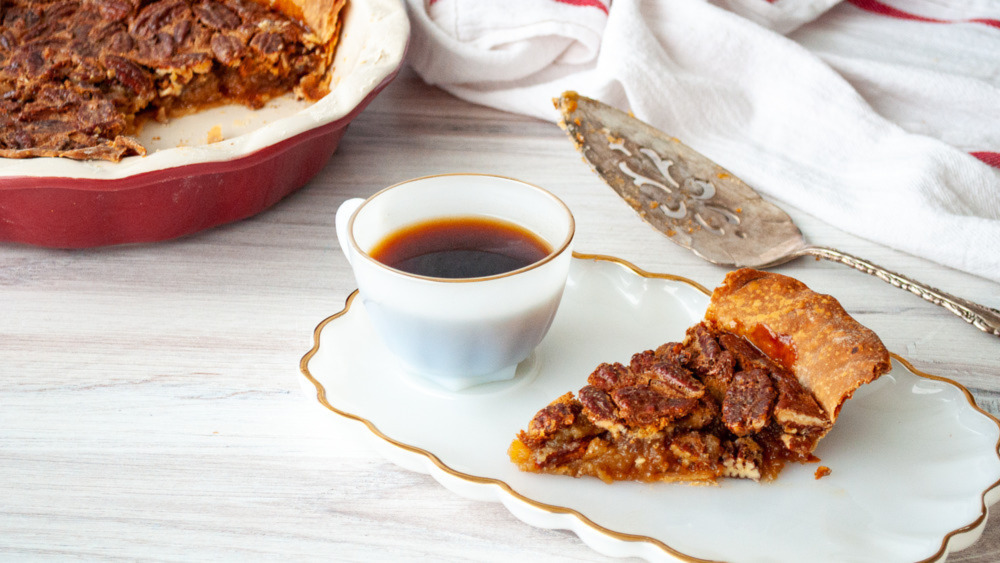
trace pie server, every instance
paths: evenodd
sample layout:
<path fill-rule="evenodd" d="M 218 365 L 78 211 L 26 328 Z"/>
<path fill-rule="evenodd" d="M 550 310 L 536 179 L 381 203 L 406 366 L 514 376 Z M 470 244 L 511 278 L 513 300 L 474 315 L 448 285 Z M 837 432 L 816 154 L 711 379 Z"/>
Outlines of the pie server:
<path fill-rule="evenodd" d="M 624 112 L 592 99 L 567 92 L 554 101 L 562 116 L 561 126 L 567 131 L 588 163 L 645 221 L 666 235 L 670 240 L 712 263 L 730 267 L 768 268 L 807 254 L 838 262 L 870 274 L 946 308 L 985 332 L 1000 336 L 1000 311 L 952 295 L 838 250 L 808 244 L 790 216 L 776 206 L 764 200 L 744 182 L 707 158 L 673 138 Z"/>

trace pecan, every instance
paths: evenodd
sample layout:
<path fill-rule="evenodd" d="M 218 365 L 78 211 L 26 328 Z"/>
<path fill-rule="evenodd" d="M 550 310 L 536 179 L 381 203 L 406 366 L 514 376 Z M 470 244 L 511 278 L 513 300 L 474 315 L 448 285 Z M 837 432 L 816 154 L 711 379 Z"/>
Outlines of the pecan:
<path fill-rule="evenodd" d="M 721 441 L 715 436 L 711 434 L 703 434 L 699 432 L 689 432 L 675 437 L 670 443 L 670 451 L 680 462 L 685 467 L 699 466 L 714 467 L 723 453 Z"/>
<path fill-rule="evenodd" d="M 187 38 L 192 26 L 191 20 L 187 19 L 184 19 L 177 22 L 173 29 L 173 39 L 176 44 L 183 44 Z"/>
<path fill-rule="evenodd" d="M 124 20 L 132 11 L 132 4 L 124 0 L 92 0 L 88 3 L 97 8 L 103 20 L 107 21 L 116 22 Z"/>
<path fill-rule="evenodd" d="M 24 75 L 33 79 L 41 75 L 47 67 L 46 60 L 43 53 L 43 49 L 36 46 L 28 46 L 17 51 L 11 58 L 8 64 L 8 69 L 14 73 L 23 73 Z"/>
<path fill-rule="evenodd" d="M 122 54 L 126 54 L 132 51 L 134 47 L 134 42 L 131 36 L 124 30 L 120 30 L 109 37 L 106 44 L 106 50 L 113 53 Z"/>
<path fill-rule="evenodd" d="M 712 366 L 709 370 L 707 376 L 727 387 L 734 374 L 736 362 L 735 356 L 727 350 L 721 352 Z"/>
<path fill-rule="evenodd" d="M 722 351 L 717 340 L 708 330 L 703 323 L 693 326 L 690 330 L 697 342 L 701 353 L 710 361 L 714 361 Z"/>
<path fill-rule="evenodd" d="M 659 361 L 655 354 L 652 350 L 647 350 L 634 354 L 630 360 L 629 369 L 636 374 L 642 374 L 648 370 L 653 364 Z"/>
<path fill-rule="evenodd" d="M 5 148 L 8 147 L 15 149 L 24 149 L 33 147 L 34 138 L 26 130 L 17 128 L 10 128 L 4 127 L 0 133 L 0 146 Z"/>
<path fill-rule="evenodd" d="M 702 382 L 713 397 L 721 401 L 724 397 L 734 373 L 736 364 L 733 354 L 727 350 L 722 350 L 715 339 L 709 335 L 709 339 L 705 342 L 699 343 L 696 338 L 689 339 L 687 343 L 691 352 L 691 360 L 684 365 L 694 373 Z"/>
<path fill-rule="evenodd" d="M 235 13 L 241 20 L 254 22 L 264 20 L 260 22 L 269 25 L 275 22 L 266 17 L 266 13 L 262 15 L 262 4 L 258 2 L 249 2 L 242 0 L 235 0 L 226 3 L 227 7 Z"/>
<path fill-rule="evenodd" d="M 55 34 L 63 29 L 63 22 L 55 21 L 44 21 L 33 26 L 21 36 L 22 43 L 29 43 L 36 39 L 43 38 L 43 40 L 52 38 Z"/>
<path fill-rule="evenodd" d="M 609 395 L 604 391 L 594 386 L 588 385 L 579 390 L 578 396 L 585 412 L 592 421 L 597 422 L 613 422 L 618 419 L 617 408 Z"/>
<path fill-rule="evenodd" d="M 13 35 L 9 30 L 0 29 L 0 48 L 4 51 L 8 52 L 12 50 L 16 44 L 16 40 Z"/>
<path fill-rule="evenodd" d="M 49 110 L 59 110 L 66 107 L 79 104 L 81 102 L 80 95 L 71 89 L 57 85 L 47 84 L 40 89 L 36 95 L 35 100 L 30 106 L 39 107 L 43 107 Z"/>
<path fill-rule="evenodd" d="M 19 6 L 15 6 L 8 8 L 9 2 L 4 1 L 4 27 L 12 29 L 18 29 L 22 33 L 37 25 L 42 19 L 42 11 L 37 5 Z"/>
<path fill-rule="evenodd" d="M 745 339 L 736 335 L 728 333 L 724 333 L 719 338 L 720 344 L 728 351 L 732 353 L 743 370 L 758 368 L 770 371 L 775 370 L 775 365 L 759 350 L 755 346 Z"/>
<path fill-rule="evenodd" d="M 708 387 L 709 391 L 719 399 L 723 396 L 734 371 L 735 359 L 731 352 L 723 350 L 715 336 L 710 332 L 703 322 L 688 329 L 687 336 L 685 343 L 690 355 L 688 361 L 683 364 L 696 373 Z"/>
<path fill-rule="evenodd" d="M 654 353 L 658 358 L 671 360 L 682 365 L 687 364 L 691 358 L 691 351 L 681 343 L 673 342 L 669 342 L 658 347 Z"/>
<path fill-rule="evenodd" d="M 689 328 L 686 335 L 685 343 L 691 355 L 688 363 L 691 369 L 703 374 L 707 373 L 719 361 L 722 350 L 716 338 L 709 330 L 703 322 Z"/>
<path fill-rule="evenodd" d="M 211 47 L 213 54 L 218 61 L 224 64 L 232 66 L 238 63 L 240 59 L 244 54 L 245 48 L 240 39 L 232 35 L 227 35 L 219 33 L 213 36 L 211 40 Z"/>
<path fill-rule="evenodd" d="M 170 59 L 174 52 L 175 48 L 172 34 L 165 32 L 160 32 L 142 44 L 142 48 L 143 56 L 152 61 L 162 62 Z"/>
<path fill-rule="evenodd" d="M 89 23 L 83 22 L 71 28 L 71 50 L 76 53 L 83 54 L 89 54 L 91 45 L 89 37 L 92 30 L 96 27 L 102 27 Z"/>
<path fill-rule="evenodd" d="M 692 375 L 690 371 L 671 361 L 661 361 L 651 366 L 644 374 L 650 377 L 650 384 L 653 388 L 662 393 L 683 398 L 698 398 L 704 395 L 705 391 L 704 385 Z"/>
<path fill-rule="evenodd" d="M 197 72 L 205 72 L 210 68 L 212 63 L 211 58 L 207 54 L 201 53 L 182 53 L 172 58 L 170 63 L 173 68 L 184 69 L 191 69 Z"/>
<path fill-rule="evenodd" d="M 616 363 L 611 364 L 605 363 L 600 364 L 588 378 L 588 383 L 602 390 L 609 391 L 618 387 L 639 384 L 639 379 L 627 368 L 620 363 Z"/>
<path fill-rule="evenodd" d="M 187 3 L 183 0 L 163 0 L 148 5 L 141 10 L 130 25 L 130 30 L 133 34 L 143 38 L 151 37 L 173 21 L 178 21 L 189 17 L 190 12 Z"/>
<path fill-rule="evenodd" d="M 821 434 L 817 433 L 810 433 L 808 434 L 781 434 L 780 438 L 782 442 L 789 451 L 803 455 L 807 460 L 815 448 Z"/>
<path fill-rule="evenodd" d="M 759 369 L 753 369 L 738 372 L 734 377 L 725 396 L 722 407 L 723 422 L 728 429 L 738 436 L 744 436 L 759 431 L 765 427 L 768 422 L 777 393 L 766 371 Z"/>
<path fill-rule="evenodd" d="M 115 78 L 142 98 L 150 96 L 154 93 L 154 85 L 152 79 L 146 71 L 127 59 L 116 55 L 107 55 L 103 57 L 102 61 L 109 70 L 113 72 Z"/>
<path fill-rule="evenodd" d="M 572 425 L 575 419 L 575 415 L 573 407 L 571 394 L 566 394 L 558 399 L 554 402 L 540 410 L 530 422 L 528 428 L 528 435 L 533 438 L 550 436 L 562 428 Z"/>
<path fill-rule="evenodd" d="M 60 110 L 59 105 L 51 106 L 47 105 L 45 99 L 37 99 L 31 103 L 26 104 L 22 107 L 18 116 L 19 120 L 23 121 L 30 125 L 34 123 L 49 120 L 53 117 L 54 112 Z"/>
<path fill-rule="evenodd" d="M 93 26 L 89 35 L 86 40 L 96 47 L 106 44 L 114 35 L 120 32 L 127 32 L 127 28 L 124 24 L 116 22 L 107 22 Z"/>
<path fill-rule="evenodd" d="M 227 7 L 217 2 L 208 0 L 198 4 L 193 7 L 193 11 L 200 21 L 209 27 L 218 30 L 229 30 L 234 29 L 240 25 L 241 21 L 238 15 Z"/>
<path fill-rule="evenodd" d="M 750 437 L 742 437 L 732 442 L 727 442 L 724 457 L 724 472 L 727 477 L 746 478 L 757 480 L 761 479 L 761 469 L 763 462 L 763 448 Z"/>
<path fill-rule="evenodd" d="M 778 397 L 774 410 L 774 418 L 782 427 L 785 432 L 796 433 L 802 430 L 814 428 L 828 428 L 831 424 L 829 417 L 816 401 L 814 396 L 791 373 L 779 368 L 771 373 L 771 377 L 777 388 Z"/>
<path fill-rule="evenodd" d="M 717 402 L 709 396 L 705 396 L 700 399 L 694 409 L 683 418 L 677 421 L 677 428 L 684 429 L 701 429 L 709 426 L 719 420 L 720 408 Z"/>
<path fill-rule="evenodd" d="M 250 46 L 259 52 L 267 56 L 272 56 L 276 55 L 282 51 L 284 47 L 284 42 L 281 36 L 275 33 L 261 32 L 253 36 L 250 42 Z"/>
<path fill-rule="evenodd" d="M 77 123 L 81 131 L 88 133 L 105 134 L 121 132 L 126 127 L 123 119 L 110 101 L 94 99 L 80 105 L 76 115 Z"/>
<path fill-rule="evenodd" d="M 79 7 L 78 3 L 74 1 L 64 1 L 51 4 L 45 9 L 44 17 L 50 21 L 58 22 L 68 18 L 77 11 Z"/>
<path fill-rule="evenodd" d="M 701 377 L 701 380 L 710 394 L 719 401 L 723 400 L 734 375 L 736 362 L 733 355 L 728 351 L 722 351 L 714 363 L 705 368 L 700 369 L 692 367 Z"/>
<path fill-rule="evenodd" d="M 618 406 L 621 417 L 633 424 L 647 425 L 668 422 L 684 416 L 691 412 L 698 403 L 695 399 L 668 397 L 658 393 L 647 385 L 636 385 L 616 389 L 611 392 L 611 397 Z"/>
<path fill-rule="evenodd" d="M 593 436 L 585 437 L 556 444 L 556 448 L 552 451 L 545 454 L 543 459 L 539 460 L 539 464 L 545 466 L 556 466 L 563 465 L 571 461 L 582 458 L 586 453 Z"/>

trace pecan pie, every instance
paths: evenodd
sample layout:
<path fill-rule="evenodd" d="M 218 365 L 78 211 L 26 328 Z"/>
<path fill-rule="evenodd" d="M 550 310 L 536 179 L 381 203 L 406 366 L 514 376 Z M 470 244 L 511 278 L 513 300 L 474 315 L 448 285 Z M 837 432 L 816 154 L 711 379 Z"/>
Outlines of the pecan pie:
<path fill-rule="evenodd" d="M 682 342 L 671 343 L 633 355 L 628 365 L 608 362 L 597 367 L 577 394 L 567 393 L 539 411 L 507 450 L 512 461 L 525 471 L 576 476 L 595 476 L 607 482 L 623 480 L 713 483 L 723 476 L 767 481 L 776 477 L 786 463 L 818 461 L 813 452 L 818 441 L 832 428 L 842 405 L 861 384 L 868 383 L 890 369 L 889 354 L 877 336 L 848 315 L 834 298 L 813 292 L 798 280 L 777 274 L 747 269 L 731 272 L 713 294 L 703 321 L 689 328 Z"/>
<path fill-rule="evenodd" d="M 161 120 L 221 104 L 236 103 L 259 109 L 271 98 L 293 91 L 300 98 L 316 100 L 328 91 L 329 73 L 339 28 L 339 15 L 345 0 L 33 0 L 1 0 L 0 15 L 0 157 L 17 158 L 49 156 L 116 161 L 127 155 L 145 154 L 145 149 L 134 136 L 145 120 Z"/>

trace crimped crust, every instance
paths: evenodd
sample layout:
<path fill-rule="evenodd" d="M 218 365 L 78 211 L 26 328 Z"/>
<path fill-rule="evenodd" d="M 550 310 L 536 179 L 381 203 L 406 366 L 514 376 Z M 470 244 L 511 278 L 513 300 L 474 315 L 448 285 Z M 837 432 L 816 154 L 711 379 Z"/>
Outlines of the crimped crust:
<path fill-rule="evenodd" d="M 716 330 L 734 333 L 744 337 L 766 354 L 792 372 L 803 386 L 810 390 L 833 422 L 836 418 L 842 405 L 861 384 L 869 383 L 891 368 L 889 354 L 876 334 L 853 319 L 833 297 L 813 292 L 802 282 L 784 275 L 750 269 L 741 269 L 729 273 L 722 284 L 713 293 L 705 318 Z"/>
<path fill-rule="evenodd" d="M 259 3 L 272 7 L 292 18 L 299 19 L 317 34 L 318 43 L 326 45 L 335 40 L 339 29 L 340 13 L 348 1 L 346 0 L 253 0 Z"/>

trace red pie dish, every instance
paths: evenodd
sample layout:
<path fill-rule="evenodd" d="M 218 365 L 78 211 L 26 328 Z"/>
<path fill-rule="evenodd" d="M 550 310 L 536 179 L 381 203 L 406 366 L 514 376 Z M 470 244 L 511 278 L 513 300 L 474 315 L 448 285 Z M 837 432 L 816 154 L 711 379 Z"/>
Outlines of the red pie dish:
<path fill-rule="evenodd" d="M 118 162 L 73 160 L 60 158 L 0 159 L 0 240 L 48 247 L 75 248 L 167 240 L 252 216 L 266 209 L 306 183 L 324 167 L 336 149 L 349 124 L 396 75 L 402 63 L 409 35 L 409 23 L 401 0 L 350 0 L 343 16 L 343 28 L 334 61 L 330 93 L 315 102 L 297 101 L 290 95 L 274 100 L 258 111 L 240 106 L 219 107 L 144 128 L 138 138 L 148 150 L 147 156 L 129 156 Z"/>

